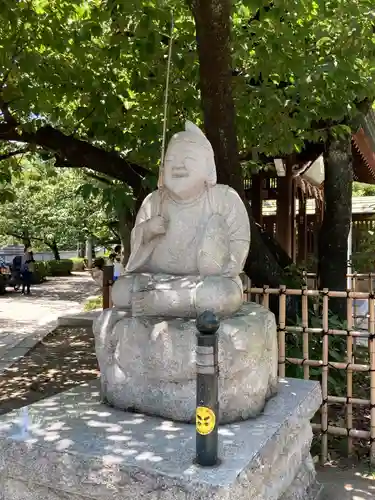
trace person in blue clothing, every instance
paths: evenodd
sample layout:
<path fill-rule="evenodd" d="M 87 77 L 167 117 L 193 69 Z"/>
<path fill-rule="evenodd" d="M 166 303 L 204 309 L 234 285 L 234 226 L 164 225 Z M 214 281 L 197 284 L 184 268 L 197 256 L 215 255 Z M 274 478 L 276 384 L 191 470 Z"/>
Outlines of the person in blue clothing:
<path fill-rule="evenodd" d="M 114 269 L 113 270 L 113 280 L 116 281 L 119 277 L 121 274 L 123 266 L 122 267 L 121 258 L 121 249 L 122 251 L 121 245 L 116 245 L 113 252 L 110 254 L 109 259 L 113 265 Z"/>
<path fill-rule="evenodd" d="M 32 250 L 30 246 L 25 246 L 24 251 L 22 258 L 21 268 L 22 282 L 22 294 L 30 295 L 30 288 L 32 283 L 34 268 L 34 264 L 35 260 L 34 259 Z"/>

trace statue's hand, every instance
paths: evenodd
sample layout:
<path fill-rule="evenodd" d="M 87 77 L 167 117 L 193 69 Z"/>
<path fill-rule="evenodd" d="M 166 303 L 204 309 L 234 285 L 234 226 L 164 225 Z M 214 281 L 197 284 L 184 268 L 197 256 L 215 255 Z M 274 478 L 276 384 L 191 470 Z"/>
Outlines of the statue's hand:
<path fill-rule="evenodd" d="M 153 307 L 155 295 L 156 292 L 151 290 L 149 291 L 145 290 L 133 293 L 132 300 L 132 316 L 134 317 L 154 315 L 154 309 Z"/>
<path fill-rule="evenodd" d="M 157 236 L 165 234 L 167 229 L 167 220 L 160 216 L 154 216 L 149 219 L 145 227 L 145 238 L 146 240 L 150 240 Z"/>

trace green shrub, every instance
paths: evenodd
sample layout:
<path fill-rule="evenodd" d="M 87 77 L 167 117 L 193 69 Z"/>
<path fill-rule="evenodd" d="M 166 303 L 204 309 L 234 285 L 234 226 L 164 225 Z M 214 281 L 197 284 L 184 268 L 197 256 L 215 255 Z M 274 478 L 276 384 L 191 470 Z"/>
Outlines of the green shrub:
<path fill-rule="evenodd" d="M 84 259 L 80 258 L 75 258 L 73 259 L 63 259 L 59 261 L 54 260 L 46 261 L 36 261 L 34 269 L 34 278 L 33 276 L 34 283 L 41 283 L 46 280 L 46 276 L 69 276 L 72 271 L 83 271 L 85 268 Z"/>
<path fill-rule="evenodd" d="M 352 255 L 352 262 L 353 270 L 360 273 L 368 273 L 373 271 L 375 264 L 374 248 L 375 242 L 375 236 L 374 231 L 368 230 L 357 230 L 356 239 L 357 240 L 356 251 Z"/>
<path fill-rule="evenodd" d="M 34 263 L 33 282 L 37 284 L 41 283 L 45 281 L 47 276 L 47 269 L 46 262 L 44 261 L 37 261 Z"/>
<path fill-rule="evenodd" d="M 66 276 L 70 275 L 73 269 L 73 264 L 72 260 L 68 259 L 64 259 L 59 261 L 54 260 L 48 261 L 45 262 L 46 265 L 47 275 L 52 276 Z"/>
<path fill-rule="evenodd" d="M 84 305 L 84 311 L 91 311 L 97 309 L 101 309 L 103 306 L 102 300 L 102 296 L 96 296 L 98 297 L 94 297 L 87 300 Z"/>
<path fill-rule="evenodd" d="M 73 264 L 72 271 L 75 272 L 81 272 L 85 270 L 85 259 L 76 257 L 76 258 L 69 259 L 71 260 Z"/>
<path fill-rule="evenodd" d="M 336 362 L 344 362 L 346 359 L 347 340 L 345 335 L 328 335 L 329 360 Z M 346 374 L 345 370 L 331 369 L 328 376 L 328 388 L 329 394 L 342 397 L 346 394 Z M 287 332 L 286 337 L 286 342 L 287 358 L 303 358 L 303 336 L 301 333 Z M 308 335 L 308 345 L 309 359 L 318 360 L 323 360 L 323 345 L 321 333 L 317 333 Z M 322 317 L 320 310 L 321 301 L 317 301 L 318 309 L 316 312 L 311 306 L 308 311 L 309 323 L 309 327 L 314 328 L 318 330 L 322 328 Z M 328 320 L 330 329 L 346 331 L 347 327 L 346 321 L 342 320 L 329 311 Z M 286 376 L 292 378 L 303 378 L 304 374 L 304 366 L 286 363 Z M 317 367 L 311 367 L 309 371 L 311 379 L 320 381 L 322 374 L 322 366 Z M 293 326 L 303 327 L 301 318 L 298 318 Z"/>

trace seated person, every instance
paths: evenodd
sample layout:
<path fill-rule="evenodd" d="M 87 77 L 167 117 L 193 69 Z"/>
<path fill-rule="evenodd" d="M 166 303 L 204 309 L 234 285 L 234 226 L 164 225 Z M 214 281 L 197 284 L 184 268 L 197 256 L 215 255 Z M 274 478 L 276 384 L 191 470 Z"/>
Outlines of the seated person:
<path fill-rule="evenodd" d="M 93 267 L 91 271 L 91 274 L 94 280 L 98 285 L 101 289 L 103 286 L 103 269 L 105 265 L 105 259 L 101 257 L 94 260 Z"/>

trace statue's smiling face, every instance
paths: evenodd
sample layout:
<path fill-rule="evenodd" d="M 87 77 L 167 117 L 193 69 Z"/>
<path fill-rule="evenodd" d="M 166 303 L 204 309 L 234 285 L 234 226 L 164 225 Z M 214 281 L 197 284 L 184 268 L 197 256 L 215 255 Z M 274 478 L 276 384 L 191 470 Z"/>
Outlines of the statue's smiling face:
<path fill-rule="evenodd" d="M 197 196 L 204 188 L 207 177 L 206 155 L 200 146 L 191 142 L 177 139 L 170 143 L 166 154 L 164 166 L 164 185 L 172 194 L 181 199 L 188 199 Z"/>

